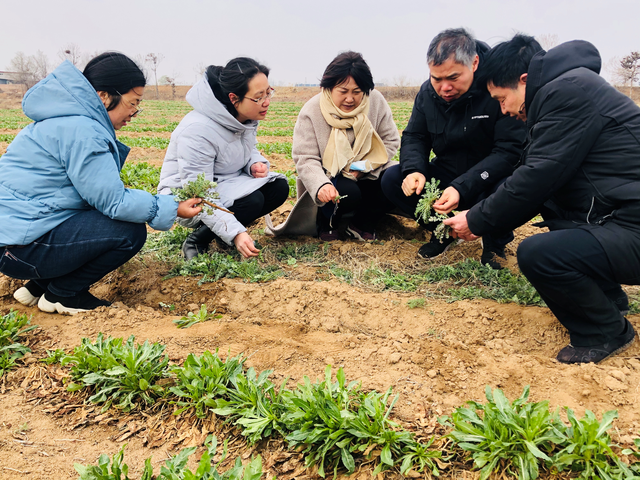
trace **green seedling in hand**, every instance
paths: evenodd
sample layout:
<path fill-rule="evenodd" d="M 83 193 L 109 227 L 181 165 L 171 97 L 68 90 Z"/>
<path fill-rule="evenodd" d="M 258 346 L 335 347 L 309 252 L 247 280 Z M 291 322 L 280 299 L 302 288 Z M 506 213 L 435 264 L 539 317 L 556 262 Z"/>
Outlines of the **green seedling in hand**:
<path fill-rule="evenodd" d="M 425 183 L 423 194 L 416 207 L 415 214 L 417 221 L 421 220 L 425 223 L 435 222 L 439 222 L 433 233 L 441 243 L 446 238 L 450 237 L 451 228 L 443 223 L 449 216 L 433 211 L 432 207 L 436 200 L 442 195 L 442 191 L 438 188 L 440 181 L 432 178 L 430 183 Z"/>
<path fill-rule="evenodd" d="M 206 207 L 202 209 L 209 215 L 213 215 L 213 209 L 218 209 L 231 214 L 234 213 L 213 203 L 213 200 L 219 198 L 219 194 L 214 190 L 217 186 L 218 183 L 206 180 L 204 173 L 200 173 L 195 181 L 188 182 L 181 188 L 172 188 L 171 191 L 177 202 L 184 201 L 193 198 L 201 198 Z"/>

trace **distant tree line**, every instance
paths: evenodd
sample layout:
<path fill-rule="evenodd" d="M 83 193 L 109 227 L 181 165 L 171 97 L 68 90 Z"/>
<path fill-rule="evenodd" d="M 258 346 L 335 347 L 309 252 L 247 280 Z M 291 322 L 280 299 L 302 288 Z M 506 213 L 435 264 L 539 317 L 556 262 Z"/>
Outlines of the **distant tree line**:
<path fill-rule="evenodd" d="M 74 43 L 70 43 L 58 50 L 57 61 L 51 61 L 40 49 L 33 55 L 28 55 L 21 51 L 16 53 L 6 68 L 12 73 L 15 83 L 23 85 L 25 91 L 47 76 L 57 65 L 67 60 L 82 71 L 87 63 L 102 52 L 84 52 Z M 154 77 L 157 98 L 159 97 L 157 72 L 158 66 L 164 58 L 163 54 L 149 53 L 145 55 L 138 55 L 132 58 L 147 75 L 145 65 L 148 65 Z M 176 74 L 171 77 L 161 77 L 161 83 L 172 86 L 175 95 Z"/>

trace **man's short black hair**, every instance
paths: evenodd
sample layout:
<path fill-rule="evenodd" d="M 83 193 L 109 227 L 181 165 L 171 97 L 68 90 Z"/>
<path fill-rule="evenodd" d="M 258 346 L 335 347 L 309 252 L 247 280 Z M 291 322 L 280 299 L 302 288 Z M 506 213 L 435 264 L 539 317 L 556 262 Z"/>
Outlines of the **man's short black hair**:
<path fill-rule="evenodd" d="M 499 44 L 492 48 L 484 59 L 481 80 L 485 83 L 490 83 L 497 87 L 516 89 L 521 75 L 527 73 L 529 68 L 529 64 L 534 55 L 544 49 L 541 46 L 533 37 L 521 34 L 517 34 L 510 40 Z"/>
<path fill-rule="evenodd" d="M 336 85 L 342 84 L 350 75 L 357 85 L 365 94 L 369 94 L 375 86 L 370 69 L 368 65 L 359 52 L 348 51 L 340 54 L 332 60 L 325 70 L 320 83 L 321 88 L 332 90 Z"/>

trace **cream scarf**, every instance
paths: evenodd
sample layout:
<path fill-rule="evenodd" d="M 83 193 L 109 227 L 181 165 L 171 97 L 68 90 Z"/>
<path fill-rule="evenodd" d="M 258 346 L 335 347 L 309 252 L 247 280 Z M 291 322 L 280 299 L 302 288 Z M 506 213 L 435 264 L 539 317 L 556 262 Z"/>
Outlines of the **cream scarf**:
<path fill-rule="evenodd" d="M 365 173 L 374 170 L 388 162 L 388 155 L 382 140 L 373 127 L 367 115 L 369 110 L 369 96 L 365 95 L 360 105 L 351 112 L 344 112 L 335 106 L 331 97 L 330 89 L 324 89 L 320 101 L 320 107 L 324 118 L 331 127 L 333 127 L 326 147 L 322 156 L 323 166 L 333 179 L 340 171 L 345 177 L 355 180 L 354 176 L 349 171 L 349 166 L 354 162 L 362 160 L 366 162 Z M 352 148 L 346 133 L 347 128 L 352 128 L 356 137 Z"/>

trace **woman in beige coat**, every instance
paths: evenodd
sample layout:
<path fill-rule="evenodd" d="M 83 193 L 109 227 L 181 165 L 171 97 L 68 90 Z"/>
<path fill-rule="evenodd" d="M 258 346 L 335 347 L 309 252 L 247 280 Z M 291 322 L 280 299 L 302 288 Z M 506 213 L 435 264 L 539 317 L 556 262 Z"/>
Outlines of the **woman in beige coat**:
<path fill-rule="evenodd" d="M 400 146 L 400 137 L 389 106 L 381 93 L 375 90 L 371 72 L 361 54 L 354 52 L 346 52 L 337 56 L 325 70 L 320 85 L 323 91 L 307 102 L 300 111 L 293 133 L 293 157 L 299 178 L 299 198 L 306 190 L 319 210 L 317 216 L 318 231 L 321 239 L 327 241 L 335 240 L 344 235 L 360 240 L 375 241 L 375 229 L 377 221 L 383 214 L 393 210 L 393 204 L 383 195 L 380 184 L 384 170 L 397 162 L 391 160 Z"/>

